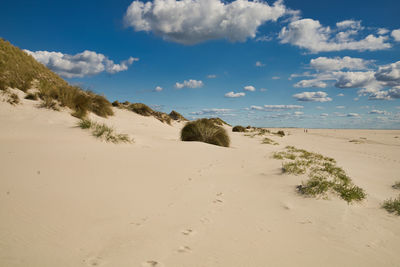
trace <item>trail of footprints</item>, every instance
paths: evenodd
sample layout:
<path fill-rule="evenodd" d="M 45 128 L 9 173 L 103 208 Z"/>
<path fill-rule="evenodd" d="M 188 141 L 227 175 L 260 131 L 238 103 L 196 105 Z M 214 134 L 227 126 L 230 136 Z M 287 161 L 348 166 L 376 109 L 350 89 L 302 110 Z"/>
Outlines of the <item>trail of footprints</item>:
<path fill-rule="evenodd" d="M 142 267 L 165 267 L 162 263 L 154 260 L 148 260 L 142 263 Z M 192 251 L 191 247 L 187 246 L 188 245 L 184 245 L 179 247 L 176 251 L 178 253 L 191 253 Z M 185 236 L 192 236 L 196 234 L 196 232 L 192 229 L 188 228 L 181 231 L 181 234 Z M 212 202 L 215 204 L 221 204 L 224 202 L 222 198 L 223 194 L 224 193 L 220 192 L 216 194 L 217 198 Z M 199 220 L 204 224 L 208 224 L 212 222 L 210 219 L 206 217 L 204 217 Z"/>

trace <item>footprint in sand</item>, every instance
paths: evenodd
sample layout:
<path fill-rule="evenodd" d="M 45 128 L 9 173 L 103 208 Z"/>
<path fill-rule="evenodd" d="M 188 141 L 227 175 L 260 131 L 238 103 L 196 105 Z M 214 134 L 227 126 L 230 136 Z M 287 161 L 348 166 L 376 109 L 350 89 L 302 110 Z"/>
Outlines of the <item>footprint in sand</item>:
<path fill-rule="evenodd" d="M 142 263 L 142 267 L 162 267 L 165 266 L 161 263 L 156 261 L 150 260 Z"/>
<path fill-rule="evenodd" d="M 192 252 L 191 248 L 187 246 L 182 246 L 178 248 L 177 252 L 182 253 L 188 253 Z"/>
<path fill-rule="evenodd" d="M 82 260 L 87 264 L 85 265 L 92 266 L 99 266 L 103 265 L 103 261 L 101 257 L 91 257 L 93 258 L 89 258 L 85 260 Z"/>
<path fill-rule="evenodd" d="M 194 230 L 190 229 L 186 229 L 180 232 L 183 233 L 181 234 L 188 236 L 195 234 Z"/>

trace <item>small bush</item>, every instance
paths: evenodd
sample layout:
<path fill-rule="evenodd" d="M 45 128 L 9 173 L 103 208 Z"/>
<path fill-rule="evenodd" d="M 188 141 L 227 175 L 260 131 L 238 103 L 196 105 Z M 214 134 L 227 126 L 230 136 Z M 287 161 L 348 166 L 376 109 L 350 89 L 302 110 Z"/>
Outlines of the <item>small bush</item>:
<path fill-rule="evenodd" d="M 225 129 L 221 127 L 214 124 L 214 122 L 208 119 L 200 119 L 195 121 L 186 123 L 186 125 L 182 128 L 181 133 L 181 141 L 198 141 L 225 147 L 229 147 L 230 139 Z"/>
<path fill-rule="evenodd" d="M 122 104 L 118 101 L 114 101 L 113 103 L 112 101 L 112 106 L 116 107 L 120 107 L 121 105 Z"/>
<path fill-rule="evenodd" d="M 303 182 L 301 186 L 300 184 L 297 188 L 300 193 L 308 196 L 312 196 L 325 195 L 332 185 L 332 183 L 328 181 L 325 177 L 318 176 L 314 176 L 305 182 Z"/>
<path fill-rule="evenodd" d="M 52 98 L 48 97 L 45 97 L 42 102 L 39 106 L 39 107 L 44 108 L 51 109 L 57 111 L 59 111 L 58 105 L 56 101 L 55 102 Z"/>
<path fill-rule="evenodd" d="M 292 162 L 287 162 L 282 165 L 282 171 L 285 173 L 287 173 L 296 175 L 300 175 L 305 173 L 306 171 L 306 165 L 301 161 L 297 161 L 299 160 Z"/>
<path fill-rule="evenodd" d="M 387 200 L 382 204 L 382 208 L 386 209 L 389 213 L 393 213 L 400 216 L 400 196 L 395 199 L 391 199 Z"/>
<path fill-rule="evenodd" d="M 284 131 L 280 130 L 279 131 L 275 133 L 277 135 L 281 137 L 285 136 L 285 135 Z"/>
<path fill-rule="evenodd" d="M 153 114 L 153 110 L 148 106 L 144 104 L 140 103 L 133 103 L 128 106 L 128 109 L 140 115 L 145 116 L 151 116 Z"/>
<path fill-rule="evenodd" d="M 177 121 L 189 121 L 186 118 L 179 113 L 174 110 L 172 110 L 169 115 L 170 118 Z"/>
<path fill-rule="evenodd" d="M 232 132 L 246 132 L 246 128 L 242 126 L 235 126 L 232 128 Z"/>
<path fill-rule="evenodd" d="M 92 127 L 92 121 L 87 119 L 81 119 L 78 124 L 79 127 L 83 129 L 88 129 Z"/>
<path fill-rule="evenodd" d="M 25 99 L 30 100 L 38 100 L 39 98 L 37 93 L 28 93 L 25 97 Z"/>
<path fill-rule="evenodd" d="M 353 201 L 359 201 L 363 200 L 366 196 L 366 195 L 363 189 L 357 186 L 353 185 L 347 186 L 347 184 L 333 184 L 333 189 L 338 193 L 340 197 L 349 203 Z"/>

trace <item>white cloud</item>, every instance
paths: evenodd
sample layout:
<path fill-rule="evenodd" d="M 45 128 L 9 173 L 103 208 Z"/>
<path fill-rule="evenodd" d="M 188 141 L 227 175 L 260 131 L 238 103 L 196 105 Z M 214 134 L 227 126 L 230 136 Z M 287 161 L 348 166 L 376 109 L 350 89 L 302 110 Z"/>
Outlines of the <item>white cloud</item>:
<path fill-rule="evenodd" d="M 111 74 L 127 70 L 129 66 L 135 61 L 140 59 L 131 57 L 128 59 L 120 62 L 120 64 L 116 64 L 103 54 L 85 50 L 84 52 L 73 55 L 65 54 L 58 52 L 38 51 L 34 52 L 27 50 L 23 50 L 27 53 L 35 58 L 36 60 L 63 77 L 71 78 L 89 76 L 95 75 L 105 71 Z"/>
<path fill-rule="evenodd" d="M 245 86 L 244 89 L 246 91 L 250 91 L 254 92 L 256 90 L 254 86 L 248 85 L 249 86 Z"/>
<path fill-rule="evenodd" d="M 384 110 L 372 110 L 367 113 L 369 114 L 378 114 L 389 115 L 389 112 L 388 112 Z"/>
<path fill-rule="evenodd" d="M 336 96 L 343 97 L 345 95 L 342 93 L 340 93 Z"/>
<path fill-rule="evenodd" d="M 345 50 L 370 51 L 387 49 L 391 47 L 391 44 L 386 42 L 389 39 L 385 36 L 375 36 L 370 34 L 363 39 L 356 40 L 353 36 L 358 35 L 359 28 L 354 23 L 346 24 L 346 27 L 339 27 L 338 30 L 333 30 L 329 27 L 322 26 L 318 20 L 308 19 L 301 19 L 290 23 L 287 27 L 283 27 L 279 35 L 282 43 L 289 43 L 304 49 L 306 49 L 313 53 Z M 340 26 L 343 25 L 339 23 Z"/>
<path fill-rule="evenodd" d="M 361 21 L 347 20 L 346 20 L 336 23 L 337 28 L 340 29 L 349 29 L 347 28 L 354 29 L 358 29 L 356 30 L 362 29 L 361 25 Z"/>
<path fill-rule="evenodd" d="M 255 66 L 258 67 L 263 67 L 266 65 L 262 63 L 263 62 L 257 61 L 256 60 Z"/>
<path fill-rule="evenodd" d="M 206 78 L 210 79 L 214 79 L 218 76 L 214 74 L 211 74 L 206 76 L 208 77 Z"/>
<path fill-rule="evenodd" d="M 317 92 L 303 92 L 298 94 L 294 94 L 293 97 L 297 99 L 298 101 L 315 102 L 328 102 L 333 100 L 329 97 L 328 97 L 327 93 L 320 91 Z"/>
<path fill-rule="evenodd" d="M 309 80 L 302 80 L 293 85 L 295 86 L 293 87 L 300 87 L 305 88 L 309 87 L 320 88 L 326 88 L 328 84 L 318 79 L 311 79 Z"/>
<path fill-rule="evenodd" d="M 154 91 L 159 92 L 160 92 L 164 89 L 162 87 L 158 86 L 156 86 L 154 90 Z"/>
<path fill-rule="evenodd" d="M 377 80 L 383 82 L 387 85 L 390 86 L 400 86 L 400 61 L 397 61 L 397 62 L 383 66 L 379 67 L 375 74 L 376 81 Z"/>
<path fill-rule="evenodd" d="M 336 77 L 337 81 L 335 84 L 336 87 L 341 88 L 362 88 L 370 86 L 373 86 L 375 81 L 374 72 L 372 71 L 369 71 L 365 72 L 335 72 L 332 74 Z"/>
<path fill-rule="evenodd" d="M 393 30 L 391 33 L 392 38 L 393 37 L 395 41 L 400 42 L 400 29 L 395 29 L 397 30 Z"/>
<path fill-rule="evenodd" d="M 264 105 L 265 110 L 266 109 L 275 110 L 294 109 L 303 109 L 304 107 L 305 106 L 297 105 Z"/>
<path fill-rule="evenodd" d="M 264 110 L 264 107 L 258 106 L 257 106 L 254 105 L 250 107 L 250 109 L 255 110 Z"/>
<path fill-rule="evenodd" d="M 304 114 L 305 113 L 300 111 L 296 111 L 293 113 L 295 116 L 299 116 Z"/>
<path fill-rule="evenodd" d="M 326 113 L 325 113 L 320 114 L 321 117 L 326 117 L 330 115 Z"/>
<path fill-rule="evenodd" d="M 233 111 L 231 110 L 233 109 L 226 109 L 216 108 L 213 108 L 209 109 L 202 109 L 201 111 L 193 112 L 189 113 L 192 115 L 218 115 L 225 114 L 225 115 Z"/>
<path fill-rule="evenodd" d="M 245 93 L 243 92 L 234 93 L 232 90 L 231 92 L 229 92 L 225 94 L 225 97 L 230 98 L 236 98 L 245 96 Z"/>
<path fill-rule="evenodd" d="M 272 78 L 273 80 L 277 80 L 281 78 L 278 76 L 273 76 Z"/>
<path fill-rule="evenodd" d="M 345 116 L 350 117 L 359 117 L 361 116 L 357 113 L 349 113 Z"/>
<path fill-rule="evenodd" d="M 389 31 L 389 30 L 385 28 L 379 28 L 377 31 L 378 34 L 380 35 L 384 35 L 390 32 Z"/>
<path fill-rule="evenodd" d="M 343 106 L 336 106 L 337 109 L 345 109 L 347 107 Z"/>
<path fill-rule="evenodd" d="M 346 56 L 342 58 L 340 57 L 331 58 L 323 57 L 319 57 L 310 61 L 310 66 L 318 71 L 332 71 L 345 69 L 354 70 L 363 70 L 367 69 L 369 64 L 371 64 L 371 60 L 365 60 L 361 58 L 354 58 L 347 56 Z"/>
<path fill-rule="evenodd" d="M 191 80 L 186 80 L 181 83 L 177 82 L 176 82 L 175 86 L 177 89 L 188 88 L 198 88 L 203 86 L 204 85 L 202 81 L 201 80 L 197 80 L 189 79 Z"/>
<path fill-rule="evenodd" d="M 248 38 L 255 38 L 258 27 L 268 21 L 275 21 L 279 18 L 285 15 L 286 9 L 282 1 L 277 1 L 271 7 L 267 2 L 259 1 L 238 0 L 231 2 L 226 2 L 218 0 L 186 0 L 182 1 L 172 0 L 155 0 L 150 2 L 133 1 L 127 10 L 124 19 L 126 25 L 131 27 L 136 31 L 142 31 L 151 32 L 167 40 L 183 44 L 189 45 L 215 39 L 227 39 L 231 41 L 244 41 Z"/>

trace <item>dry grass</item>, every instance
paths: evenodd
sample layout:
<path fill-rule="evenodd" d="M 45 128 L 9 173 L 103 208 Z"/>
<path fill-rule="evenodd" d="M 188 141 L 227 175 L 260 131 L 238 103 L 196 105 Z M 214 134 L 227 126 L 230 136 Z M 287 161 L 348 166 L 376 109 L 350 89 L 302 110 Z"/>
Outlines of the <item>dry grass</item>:
<path fill-rule="evenodd" d="M 273 140 L 269 138 L 265 137 L 262 141 L 262 144 L 268 144 L 275 145 L 279 145 L 279 143 L 278 143 Z"/>
<path fill-rule="evenodd" d="M 107 142 L 111 142 L 116 144 L 119 143 L 130 143 L 134 141 L 126 134 L 122 134 L 116 133 L 114 129 L 110 127 L 105 124 L 101 124 L 96 122 L 94 122 L 88 119 L 81 119 L 78 123 L 78 127 L 91 130 L 92 135 L 103 140 Z"/>
<path fill-rule="evenodd" d="M 186 124 L 181 131 L 181 141 L 198 141 L 225 147 L 229 147 L 230 139 L 225 129 L 217 125 L 215 125 L 213 121 L 208 119 L 200 119 L 195 121 L 186 123 Z"/>
<path fill-rule="evenodd" d="M 396 181 L 398 182 L 395 182 L 392 186 L 393 189 L 399 189 L 400 191 L 400 181 Z"/>
<path fill-rule="evenodd" d="M 239 126 L 235 126 L 232 128 L 232 132 L 246 132 L 246 128 L 242 126 L 241 126 L 237 125 Z"/>

